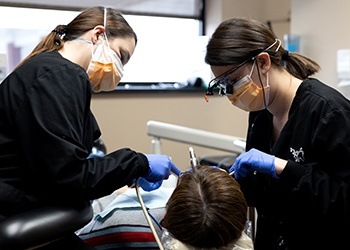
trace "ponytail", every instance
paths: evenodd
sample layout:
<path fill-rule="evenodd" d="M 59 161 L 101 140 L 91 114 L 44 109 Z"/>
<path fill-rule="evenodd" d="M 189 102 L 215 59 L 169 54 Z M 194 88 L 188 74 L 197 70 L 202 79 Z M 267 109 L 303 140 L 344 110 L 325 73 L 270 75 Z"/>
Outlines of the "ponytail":
<path fill-rule="evenodd" d="M 64 37 L 66 33 L 66 25 L 58 25 L 57 27 L 44 38 L 37 45 L 27 57 L 23 59 L 19 65 L 16 67 L 18 67 L 31 58 L 43 52 L 47 52 L 56 51 L 62 48 L 63 46 L 64 41 Z"/>
<path fill-rule="evenodd" d="M 289 56 L 282 55 L 282 59 L 284 67 L 289 73 L 296 77 L 300 79 L 304 79 L 316 73 L 320 70 L 320 66 L 313 60 L 305 56 L 298 53 L 292 52 L 288 52 L 285 50 L 284 54 L 286 54 Z"/>

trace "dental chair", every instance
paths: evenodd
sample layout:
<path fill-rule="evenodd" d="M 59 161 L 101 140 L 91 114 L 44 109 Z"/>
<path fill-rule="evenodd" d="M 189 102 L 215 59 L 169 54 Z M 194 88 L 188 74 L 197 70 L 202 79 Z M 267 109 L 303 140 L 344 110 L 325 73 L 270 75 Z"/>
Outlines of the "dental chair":
<path fill-rule="evenodd" d="M 80 229 L 91 221 L 93 217 L 93 209 L 90 202 L 84 202 L 86 203 L 77 204 L 69 206 L 65 205 L 50 206 L 34 209 L 5 219 L 0 222 L 0 250 L 6 250 L 42 249 L 49 244 L 75 232 Z M 99 157 L 106 154 L 107 149 L 102 139 L 98 139 L 94 143 L 90 157 Z M 64 246 L 69 250 L 73 246 Z M 92 249 L 92 247 L 88 247 L 87 248 Z"/>
<path fill-rule="evenodd" d="M 89 202 L 86 203 L 72 206 L 51 206 L 43 207 L 24 212 L 4 219 L 5 220 L 0 221 L 0 249 L 4 250 L 41 249 L 51 242 L 61 239 L 65 236 L 73 233 L 88 223 L 93 218 L 93 211 Z M 69 245 L 66 249 L 70 249 Z"/>

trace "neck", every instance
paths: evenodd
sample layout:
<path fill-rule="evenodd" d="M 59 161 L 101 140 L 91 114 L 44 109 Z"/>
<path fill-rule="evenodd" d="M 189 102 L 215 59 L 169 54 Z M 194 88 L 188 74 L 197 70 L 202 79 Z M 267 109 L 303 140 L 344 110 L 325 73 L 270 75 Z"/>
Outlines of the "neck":
<path fill-rule="evenodd" d="M 300 85 L 302 81 L 291 75 L 287 71 L 283 70 L 284 71 L 280 71 L 275 75 L 271 76 L 271 83 L 270 88 L 274 89 L 273 99 L 270 103 L 268 110 L 272 113 L 273 117 L 273 141 L 275 142 L 279 136 L 283 128 L 288 120 L 288 115 L 294 98 L 297 90 Z"/>
<path fill-rule="evenodd" d="M 82 66 L 86 71 L 88 66 L 91 59 L 92 51 L 92 46 L 93 46 L 91 42 L 89 43 L 84 40 L 80 40 L 76 39 L 77 40 L 70 41 L 66 41 L 63 48 L 58 51 L 63 57 L 81 66 Z"/>
<path fill-rule="evenodd" d="M 269 106 L 268 109 L 273 115 L 277 120 L 283 120 L 288 118 L 288 114 L 294 98 L 297 90 L 303 80 L 298 79 L 284 70 L 275 75 L 270 76 L 272 83 L 270 87 L 274 89 L 274 94 Z"/>

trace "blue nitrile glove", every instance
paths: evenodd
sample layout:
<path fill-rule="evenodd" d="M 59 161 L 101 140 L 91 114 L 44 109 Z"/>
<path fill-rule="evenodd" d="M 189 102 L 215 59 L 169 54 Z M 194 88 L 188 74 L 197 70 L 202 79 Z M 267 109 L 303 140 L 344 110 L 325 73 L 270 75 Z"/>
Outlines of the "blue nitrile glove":
<path fill-rule="evenodd" d="M 249 151 L 238 156 L 234 164 L 229 170 L 230 173 L 234 171 L 235 178 L 238 179 L 246 176 L 248 172 L 252 171 L 256 171 L 261 173 L 270 174 L 274 177 L 278 178 L 275 167 L 275 156 L 268 154 L 253 148 L 249 150 Z"/>
<path fill-rule="evenodd" d="M 147 175 L 140 178 L 138 183 L 141 188 L 146 191 L 150 191 L 158 189 L 161 186 L 164 179 L 168 179 L 171 173 L 172 172 L 178 176 L 181 172 L 170 159 L 167 155 L 153 154 L 145 154 L 148 160 L 149 164 L 149 171 Z"/>
<path fill-rule="evenodd" d="M 149 171 L 147 175 L 142 177 L 149 182 L 154 182 L 161 181 L 164 179 L 168 179 L 173 169 L 176 169 L 176 166 L 174 164 L 167 155 L 153 154 L 145 154 L 148 160 L 149 164 Z"/>
<path fill-rule="evenodd" d="M 162 184 L 163 180 L 156 182 L 149 182 L 143 178 L 140 178 L 138 182 L 138 184 L 144 191 L 148 191 L 148 192 L 158 189 Z"/>
<path fill-rule="evenodd" d="M 173 164 L 171 167 L 171 171 L 174 175 L 179 176 L 181 176 L 179 175 L 183 172 Z"/>
<path fill-rule="evenodd" d="M 165 155 L 155 154 L 145 154 L 148 160 L 149 166 L 149 170 L 147 175 L 141 178 L 140 178 L 138 183 L 141 188 L 146 191 L 150 192 L 150 191 L 158 189 L 162 184 L 164 179 L 168 179 L 172 171 L 175 175 L 180 175 L 181 172 L 170 159 L 169 156 Z"/>

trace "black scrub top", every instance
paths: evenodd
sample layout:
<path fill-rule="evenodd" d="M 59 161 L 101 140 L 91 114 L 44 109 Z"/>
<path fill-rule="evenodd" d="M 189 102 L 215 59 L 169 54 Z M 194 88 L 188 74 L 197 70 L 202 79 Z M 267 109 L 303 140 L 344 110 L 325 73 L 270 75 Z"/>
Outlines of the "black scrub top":
<path fill-rule="evenodd" d="M 95 140 L 99 138 L 101 133 L 95 118 L 90 109 L 91 95 L 91 86 L 86 73 L 83 68 L 62 57 L 58 52 L 44 52 L 32 58 L 13 71 L 0 85 L 0 215 L 6 216 L 12 214 L 51 202 L 63 202 L 79 200 L 91 200 L 112 193 L 115 189 L 131 184 L 132 180 L 147 173 L 149 169 L 147 157 L 128 148 L 123 148 L 111 153 L 104 157 L 87 159 Z"/>
<path fill-rule="evenodd" d="M 348 226 L 350 221 L 350 102 L 336 90 L 313 78 L 304 80 L 298 89 L 289 112 L 288 120 L 275 143 L 273 139 L 272 115 L 266 110 L 250 113 L 247 140 L 247 150 L 254 148 L 288 161 L 287 165 L 278 179 L 262 173 L 253 173 L 246 177 L 238 180 L 250 206 L 256 207 L 258 214 L 257 231 L 255 249 L 283 249 L 283 242 L 287 243 L 289 250 L 296 249 L 349 249 L 348 237 L 350 230 Z"/>

